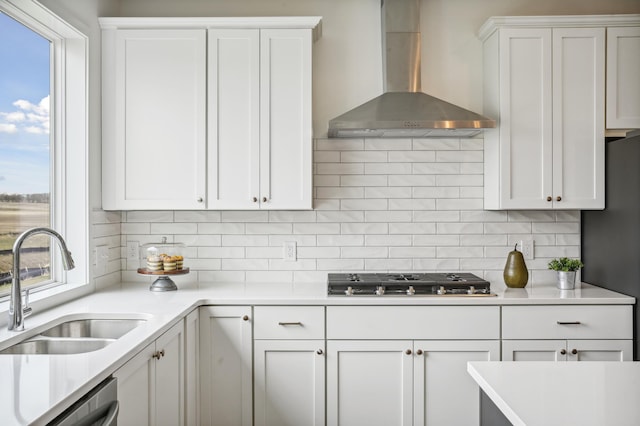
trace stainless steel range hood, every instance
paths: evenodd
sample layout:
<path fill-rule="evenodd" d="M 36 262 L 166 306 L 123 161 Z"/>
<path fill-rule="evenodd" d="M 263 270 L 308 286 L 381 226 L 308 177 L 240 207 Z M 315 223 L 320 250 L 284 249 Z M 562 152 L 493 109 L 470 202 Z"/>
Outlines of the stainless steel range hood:
<path fill-rule="evenodd" d="M 382 41 L 384 85 L 385 93 L 329 121 L 328 137 L 334 138 L 388 137 L 392 138 L 435 137 L 470 137 L 478 134 L 485 128 L 494 128 L 496 121 L 421 92 L 420 67 L 421 36 L 420 31 L 420 0 L 382 0 Z"/>

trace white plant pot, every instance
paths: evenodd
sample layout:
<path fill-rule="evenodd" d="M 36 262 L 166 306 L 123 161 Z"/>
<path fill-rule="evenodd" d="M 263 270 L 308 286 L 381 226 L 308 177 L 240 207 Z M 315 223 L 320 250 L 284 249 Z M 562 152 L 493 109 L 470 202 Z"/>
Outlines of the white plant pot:
<path fill-rule="evenodd" d="M 571 290 L 575 288 L 575 283 L 576 271 L 571 271 L 567 272 L 563 271 L 557 271 L 557 288 L 561 290 Z"/>

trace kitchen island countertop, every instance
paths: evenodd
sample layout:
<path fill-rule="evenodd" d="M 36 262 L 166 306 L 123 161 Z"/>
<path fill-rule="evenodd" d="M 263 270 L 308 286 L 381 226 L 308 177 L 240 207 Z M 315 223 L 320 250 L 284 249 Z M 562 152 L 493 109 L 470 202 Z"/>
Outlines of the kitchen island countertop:
<path fill-rule="evenodd" d="M 600 426 L 604 425 L 633 426 L 640 424 L 640 362 L 609 362 L 605 361 L 571 362 L 524 361 L 520 362 L 469 362 L 468 371 L 483 391 L 514 426 L 578 425 L 585 426 Z"/>
<path fill-rule="evenodd" d="M 579 285 L 576 290 L 566 291 L 557 290 L 554 285 L 536 285 L 523 289 L 496 289 L 496 296 L 488 297 L 393 297 L 343 297 L 326 295 L 326 283 L 291 284 L 253 283 L 240 284 L 208 283 L 178 284 L 179 291 L 161 293 L 148 291 L 148 284 L 124 283 L 66 303 L 46 311 L 36 313 L 26 319 L 26 331 L 17 333 L 7 331 L 4 325 L 0 330 L 0 349 L 37 333 L 43 325 L 63 317 L 71 318 L 87 314 L 96 315 L 104 314 L 143 315 L 148 319 L 145 323 L 104 348 L 93 352 L 71 355 L 0 355 L 0 409 L 4 425 L 45 424 L 119 368 L 128 360 L 198 306 L 207 305 L 404 305 L 476 305 L 630 305 L 636 302 L 634 298 L 586 284 Z"/>

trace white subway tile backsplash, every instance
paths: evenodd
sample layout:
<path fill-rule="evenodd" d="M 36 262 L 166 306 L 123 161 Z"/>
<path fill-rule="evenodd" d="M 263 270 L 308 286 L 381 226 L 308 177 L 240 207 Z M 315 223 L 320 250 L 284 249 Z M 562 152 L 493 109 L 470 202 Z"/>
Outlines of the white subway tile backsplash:
<path fill-rule="evenodd" d="M 388 179 L 386 175 L 348 175 L 340 177 L 340 185 L 344 187 L 357 187 L 380 186 L 387 186 Z M 349 198 L 355 198 L 354 196 Z"/>
<path fill-rule="evenodd" d="M 251 223 L 247 223 L 245 230 L 246 234 L 283 234 L 288 235 L 292 234 L 293 227 L 293 223 L 267 223 L 261 224 Z"/>
<path fill-rule="evenodd" d="M 573 211 L 483 211 L 483 140 L 479 138 L 467 139 L 446 138 L 438 139 L 320 139 L 314 140 L 314 211 L 169 211 L 91 212 L 93 244 L 110 246 L 109 272 L 95 281 L 101 285 L 121 279 L 147 285 L 149 280 L 135 273 L 137 262 L 126 262 L 126 241 L 157 242 L 165 235 L 169 241 L 184 242 L 191 274 L 183 278 L 183 282 L 198 282 L 202 286 L 214 286 L 221 282 L 258 286 L 265 282 L 276 282 L 289 287 L 326 281 L 327 272 L 388 271 L 465 271 L 475 273 L 502 284 L 502 273 L 508 252 L 521 240 L 534 239 L 536 259 L 527 261 L 532 283 L 553 279 L 546 267 L 550 258 L 560 256 L 578 257 L 580 253 L 580 212 Z M 283 261 L 283 243 L 294 240 L 297 245 L 297 261 Z"/>
<path fill-rule="evenodd" d="M 389 233 L 390 224 L 384 223 L 340 223 L 341 234 L 384 234 Z"/>
<path fill-rule="evenodd" d="M 418 162 L 427 163 L 431 163 L 435 161 L 435 151 L 389 151 L 389 162 L 396 163 L 406 162 L 413 163 Z"/>
<path fill-rule="evenodd" d="M 412 165 L 408 163 L 366 163 L 365 166 L 365 175 L 372 175 L 381 174 L 385 175 L 400 174 L 412 174 Z"/>
<path fill-rule="evenodd" d="M 389 248 L 385 247 L 343 247 L 341 250 L 341 258 L 347 259 L 354 258 L 361 258 L 365 259 L 370 258 L 389 258 Z"/>
<path fill-rule="evenodd" d="M 342 163 L 364 163 L 373 162 L 384 163 L 388 161 L 388 155 L 387 151 L 345 151 L 341 153 L 341 159 L 340 159 Z"/>
<path fill-rule="evenodd" d="M 405 259 L 424 258 L 429 258 L 440 257 L 436 255 L 436 247 L 389 247 L 389 258 L 401 258 Z"/>
<path fill-rule="evenodd" d="M 365 246 L 412 246 L 412 237 L 409 235 L 365 235 Z"/>
<path fill-rule="evenodd" d="M 341 210 L 366 210 L 370 211 L 379 210 L 387 210 L 388 206 L 388 201 L 385 199 L 359 199 L 361 200 L 353 199 L 345 199 L 341 201 Z"/>
<path fill-rule="evenodd" d="M 436 139 L 413 139 L 413 150 L 460 150 L 460 139 L 454 138 L 449 139 L 443 138 Z"/>
<path fill-rule="evenodd" d="M 396 150 L 412 150 L 412 139 L 390 139 L 366 139 L 364 149 L 367 150 L 385 150 L 389 151 Z"/>
<path fill-rule="evenodd" d="M 364 198 L 364 188 L 360 187 L 320 187 L 316 189 L 316 197 L 319 199 L 347 199 L 349 198 L 360 199 Z"/>
<path fill-rule="evenodd" d="M 265 235 L 222 235 L 222 246 L 226 246 L 230 247 L 237 246 L 235 247 L 258 246 L 268 246 L 269 237 Z"/>

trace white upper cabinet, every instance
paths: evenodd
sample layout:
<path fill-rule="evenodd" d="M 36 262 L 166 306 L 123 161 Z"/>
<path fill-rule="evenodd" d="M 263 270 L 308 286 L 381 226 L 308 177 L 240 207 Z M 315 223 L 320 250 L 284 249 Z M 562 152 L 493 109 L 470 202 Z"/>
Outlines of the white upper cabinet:
<path fill-rule="evenodd" d="M 607 28 L 607 115 L 606 120 L 608 129 L 631 129 L 640 128 L 640 21 L 633 27 Z"/>
<path fill-rule="evenodd" d="M 107 210 L 168 209 L 312 209 L 312 117 L 311 112 L 313 31 L 320 22 L 320 17 L 283 17 L 279 18 L 100 18 L 103 31 L 103 208 Z"/>
<path fill-rule="evenodd" d="M 312 140 L 311 117 L 311 31 L 291 29 L 217 29 L 209 31 L 209 147 L 208 209 L 312 209 Z"/>
<path fill-rule="evenodd" d="M 484 41 L 485 114 L 498 120 L 498 127 L 485 131 L 485 209 L 596 209 L 604 207 L 604 136 L 605 28 L 558 28 L 506 25 L 497 27 Z"/>
<path fill-rule="evenodd" d="M 202 209 L 205 194 L 206 142 L 205 124 L 206 98 L 206 31 L 202 29 L 126 29 L 103 32 L 103 208 L 108 210 L 163 209 Z"/>

